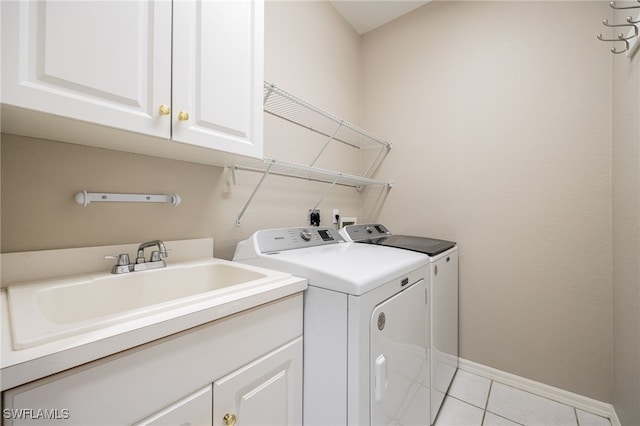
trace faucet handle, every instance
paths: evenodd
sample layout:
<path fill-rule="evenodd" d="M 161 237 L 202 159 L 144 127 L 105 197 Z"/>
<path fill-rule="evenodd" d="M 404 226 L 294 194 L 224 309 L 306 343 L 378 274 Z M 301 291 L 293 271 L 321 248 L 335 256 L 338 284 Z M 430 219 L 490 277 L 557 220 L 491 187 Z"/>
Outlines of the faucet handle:
<path fill-rule="evenodd" d="M 111 274 L 118 274 L 130 272 L 133 270 L 133 265 L 130 265 L 130 259 L 128 254 L 122 253 L 123 254 L 111 255 L 105 255 L 104 258 L 107 259 L 117 259 L 117 263 L 112 267 Z"/>
<path fill-rule="evenodd" d="M 105 255 L 104 258 L 107 259 L 117 259 L 117 266 L 122 266 L 129 265 L 130 261 L 129 255 L 126 253 L 121 253 L 123 254 L 109 255 Z"/>
<path fill-rule="evenodd" d="M 165 250 L 165 252 L 164 253 L 158 250 L 154 250 L 156 251 L 152 251 L 150 261 L 152 262 L 156 262 L 164 259 L 169 256 L 168 255 L 168 251 L 170 250 Z"/>

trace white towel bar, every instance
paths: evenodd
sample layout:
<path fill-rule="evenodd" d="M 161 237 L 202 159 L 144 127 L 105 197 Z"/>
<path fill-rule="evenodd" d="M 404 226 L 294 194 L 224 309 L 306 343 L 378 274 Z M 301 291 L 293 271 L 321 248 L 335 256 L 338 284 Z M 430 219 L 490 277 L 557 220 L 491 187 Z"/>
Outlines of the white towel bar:
<path fill-rule="evenodd" d="M 177 194 L 136 194 L 114 193 L 88 192 L 84 190 L 75 194 L 74 199 L 79 205 L 86 206 L 92 202 L 131 202 L 154 203 L 167 203 L 176 206 L 180 204 L 181 200 L 180 196 Z"/>

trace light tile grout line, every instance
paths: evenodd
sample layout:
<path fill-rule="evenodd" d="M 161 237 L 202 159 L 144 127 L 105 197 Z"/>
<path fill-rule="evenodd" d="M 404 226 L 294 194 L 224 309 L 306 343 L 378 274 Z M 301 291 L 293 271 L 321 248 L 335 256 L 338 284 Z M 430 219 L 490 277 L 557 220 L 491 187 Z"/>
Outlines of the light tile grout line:
<path fill-rule="evenodd" d="M 506 372 L 479 364 L 460 358 L 461 363 L 459 369 L 489 380 L 494 380 L 498 383 L 568 406 L 588 413 L 609 420 L 610 425 L 614 425 L 614 417 L 616 426 L 620 426 L 619 420 L 612 405 L 557 388 Z"/>
<path fill-rule="evenodd" d="M 494 380 L 490 380 L 490 384 L 486 399 L 485 404 L 484 410 L 487 411 L 490 397 L 491 397 L 491 393 L 493 386 Z"/>
<path fill-rule="evenodd" d="M 481 426 L 484 424 L 485 419 L 487 412 L 488 412 L 495 416 L 500 417 L 516 424 L 521 425 L 520 423 L 516 421 L 492 412 L 488 411 L 488 406 L 493 386 L 496 381 L 492 379 L 488 379 L 490 382 L 490 384 L 483 410 L 483 415 L 481 421 Z M 581 426 L 580 423 L 577 412 L 577 407 L 566 404 L 561 402 L 555 401 L 549 398 L 543 397 L 527 390 L 520 389 L 504 383 L 498 381 L 497 383 L 499 383 L 505 386 L 511 387 L 520 391 L 525 392 L 538 397 L 564 405 L 573 409 L 576 422 L 576 426 Z M 454 396 L 450 395 L 448 390 L 446 396 L 455 399 L 468 405 L 477 407 L 469 402 Z M 600 415 L 593 414 L 599 417 L 606 419 L 611 425 L 611 419 Z"/>
<path fill-rule="evenodd" d="M 493 386 L 494 381 L 492 380 L 491 379 L 489 389 L 487 393 L 487 397 L 484 405 L 484 409 L 481 424 L 481 426 L 485 424 L 484 423 L 486 415 L 489 402 L 489 399 L 491 395 L 491 391 Z"/>
<path fill-rule="evenodd" d="M 576 417 L 576 426 L 580 426 L 580 423 L 578 419 L 577 412 L 577 407 L 568 404 L 564 402 L 557 401 L 553 399 L 543 396 L 537 394 L 528 390 L 522 389 L 515 386 L 497 381 L 497 382 L 504 386 L 510 387 L 519 391 L 524 392 L 537 397 L 560 404 L 573 409 L 574 413 Z M 601 417 L 609 421 L 610 425 L 612 423 L 610 418 L 598 414 L 590 413 L 596 416 Z M 507 419 L 517 423 L 519 423 L 511 419 Z M 492 383 L 496 380 L 490 379 Z M 506 417 L 500 416 L 504 418 Z"/>
<path fill-rule="evenodd" d="M 488 411 L 488 407 L 489 401 L 495 380 L 490 380 L 490 384 L 489 391 L 487 395 L 487 401 L 486 401 L 484 413 L 482 422 L 481 426 L 485 425 L 484 424 L 484 419 L 486 415 L 487 411 L 495 416 L 505 419 L 515 424 L 521 425 L 522 426 L 521 423 L 498 414 L 491 412 Z"/>

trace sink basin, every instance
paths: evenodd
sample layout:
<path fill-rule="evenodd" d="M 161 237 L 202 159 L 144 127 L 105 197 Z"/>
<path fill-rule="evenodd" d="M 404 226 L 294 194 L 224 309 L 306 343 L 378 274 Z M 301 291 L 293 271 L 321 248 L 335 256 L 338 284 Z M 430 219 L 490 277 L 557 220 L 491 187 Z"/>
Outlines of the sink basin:
<path fill-rule="evenodd" d="M 48 286 L 37 291 L 38 304 L 43 316 L 55 324 L 66 324 L 118 313 L 212 291 L 264 278 L 267 276 L 257 272 L 219 263 L 212 263 L 166 269 L 159 269 L 135 273 L 97 277 L 59 285 Z"/>
<path fill-rule="evenodd" d="M 250 288 L 277 280 L 289 275 L 260 269 L 219 259 L 206 259 L 201 261 L 187 262 L 159 269 L 121 274 L 103 273 L 54 279 L 9 287 L 7 291 L 14 349 L 22 349 L 84 332 L 101 328 L 143 316 L 160 313 L 213 298 L 227 297 L 235 292 L 241 292 Z"/>

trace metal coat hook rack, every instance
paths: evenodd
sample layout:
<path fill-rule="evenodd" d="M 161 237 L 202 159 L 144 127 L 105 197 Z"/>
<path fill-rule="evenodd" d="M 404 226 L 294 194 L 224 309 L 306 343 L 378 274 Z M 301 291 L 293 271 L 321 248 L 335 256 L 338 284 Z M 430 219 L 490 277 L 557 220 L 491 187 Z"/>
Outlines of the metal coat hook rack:
<path fill-rule="evenodd" d="M 612 42 L 618 44 L 609 50 L 614 54 L 627 53 L 627 57 L 631 58 L 640 46 L 640 36 L 639 32 L 640 18 L 640 0 L 636 0 L 638 4 L 633 4 L 629 6 L 618 6 L 615 1 L 611 1 L 609 4 L 612 9 L 619 10 L 638 10 L 639 14 L 635 18 L 632 16 L 627 16 L 626 23 L 621 23 L 617 24 L 613 23 L 609 23 L 609 19 L 604 19 L 601 23 L 608 28 L 628 28 L 627 34 L 620 33 L 619 32 L 615 38 L 605 38 L 602 33 L 597 35 L 598 39 L 605 42 Z M 619 50 L 618 46 L 621 42 L 625 48 Z"/>

